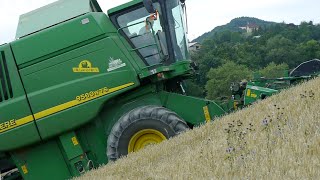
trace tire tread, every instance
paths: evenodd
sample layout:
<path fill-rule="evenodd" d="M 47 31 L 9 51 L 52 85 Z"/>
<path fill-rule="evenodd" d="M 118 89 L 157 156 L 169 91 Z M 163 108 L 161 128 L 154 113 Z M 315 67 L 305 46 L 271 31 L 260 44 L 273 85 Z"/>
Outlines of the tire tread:
<path fill-rule="evenodd" d="M 126 128 L 130 126 L 131 124 L 136 122 L 142 119 L 154 119 L 159 120 L 168 125 L 175 131 L 176 135 L 188 129 L 189 129 L 188 125 L 175 113 L 163 107 L 161 107 L 153 105 L 151 105 L 147 106 L 139 107 L 130 111 L 126 114 L 121 117 L 118 122 L 116 122 L 111 131 L 108 138 L 107 145 L 107 156 L 109 160 L 110 161 L 114 161 L 118 159 L 119 157 L 118 151 L 117 149 L 121 135 L 122 135 Z"/>

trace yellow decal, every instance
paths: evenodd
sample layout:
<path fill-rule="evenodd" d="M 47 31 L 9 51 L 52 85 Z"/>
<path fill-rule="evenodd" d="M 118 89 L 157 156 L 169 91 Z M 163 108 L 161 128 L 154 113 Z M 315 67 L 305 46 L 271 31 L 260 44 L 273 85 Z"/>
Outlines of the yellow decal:
<path fill-rule="evenodd" d="M 256 98 L 257 96 L 255 93 L 251 92 L 251 89 L 248 89 L 247 92 L 246 96 L 249 97 Z"/>
<path fill-rule="evenodd" d="M 86 101 L 94 99 L 95 97 L 107 94 L 109 90 L 107 89 L 109 88 L 105 87 L 98 90 L 94 91 L 87 92 L 89 93 L 81 94 L 81 95 L 76 97 L 76 100 L 81 101 Z"/>
<path fill-rule="evenodd" d="M 252 93 L 251 96 L 252 98 L 256 98 L 258 96 L 256 94 Z"/>
<path fill-rule="evenodd" d="M 16 121 L 15 120 L 11 120 L 3 123 L 0 123 L 0 130 L 2 130 L 7 129 L 16 125 Z"/>
<path fill-rule="evenodd" d="M 203 108 L 205 119 L 207 123 L 211 121 L 211 119 L 209 111 L 208 106 L 204 106 Z"/>
<path fill-rule="evenodd" d="M 38 113 L 34 114 L 35 119 L 37 120 L 39 119 L 53 114 L 64 110 L 75 106 L 86 102 L 92 100 L 106 95 L 120 90 L 131 86 L 135 84 L 133 83 L 129 83 L 117 87 L 108 89 L 102 88 L 103 89 L 105 89 L 100 93 L 100 90 L 98 90 L 99 92 L 99 94 L 96 95 L 91 97 L 85 98 L 84 97 L 83 101 L 80 95 L 81 100 L 79 101 L 76 97 L 76 99 L 65 103 L 51 108 L 45 110 Z M 90 96 L 90 93 L 89 94 Z"/>
<path fill-rule="evenodd" d="M 76 97 L 76 99 L 65 103 L 45 110 L 38 113 L 34 114 L 34 116 L 30 115 L 20 119 L 16 120 L 10 120 L 6 122 L 0 123 L 0 133 L 2 133 L 14 128 L 24 125 L 31 122 L 35 119 L 37 120 L 39 119 L 53 114 L 64 110 L 75 106 L 86 102 L 106 95 L 123 89 L 131 86 L 135 84 L 133 83 L 128 83 L 123 85 L 109 89 L 105 87 L 98 90 L 87 93 L 81 95 Z"/>
<path fill-rule="evenodd" d="M 99 72 L 99 68 L 95 67 L 92 67 L 92 63 L 91 62 L 87 60 L 83 60 L 83 62 L 82 60 L 77 68 L 73 68 L 73 72 L 76 73 L 97 73 Z"/>
<path fill-rule="evenodd" d="M 79 143 L 76 137 L 72 137 L 71 139 L 72 141 L 74 146 L 78 145 Z"/>
<path fill-rule="evenodd" d="M 251 94 L 251 90 L 249 88 L 247 91 L 247 95 L 249 98 Z"/>
<path fill-rule="evenodd" d="M 0 133 L 7 131 L 14 128 L 28 123 L 33 121 L 34 120 L 32 115 L 16 120 L 11 120 L 0 124 Z"/>
<path fill-rule="evenodd" d="M 21 168 L 24 174 L 27 174 L 28 172 L 26 165 L 22 165 L 24 166 L 21 166 Z"/>
<path fill-rule="evenodd" d="M 235 101 L 234 101 L 233 105 L 235 110 L 239 109 L 238 108 L 238 105 L 239 103 Z"/>

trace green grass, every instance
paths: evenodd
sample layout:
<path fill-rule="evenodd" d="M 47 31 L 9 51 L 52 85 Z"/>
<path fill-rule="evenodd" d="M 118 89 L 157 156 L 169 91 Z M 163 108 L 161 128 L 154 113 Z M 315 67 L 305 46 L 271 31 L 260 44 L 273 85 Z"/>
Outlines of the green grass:
<path fill-rule="evenodd" d="M 320 84 L 320 78 L 319 78 L 282 92 L 250 107 L 221 118 L 214 122 L 195 129 L 157 145 L 149 147 L 137 153 L 131 154 L 127 157 L 85 174 L 79 179 L 318 179 L 320 175 L 320 96 L 319 88 Z"/>

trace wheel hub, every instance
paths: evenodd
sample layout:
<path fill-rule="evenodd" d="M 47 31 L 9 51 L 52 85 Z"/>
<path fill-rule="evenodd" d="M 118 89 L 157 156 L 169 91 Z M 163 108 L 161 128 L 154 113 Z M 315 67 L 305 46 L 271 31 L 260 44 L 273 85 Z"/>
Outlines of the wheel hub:
<path fill-rule="evenodd" d="M 145 130 L 141 130 L 138 132 L 130 139 L 128 147 L 128 153 L 132 152 L 136 152 L 150 145 L 159 143 L 167 139 L 162 133 L 156 130 L 152 129 L 143 129 Z"/>

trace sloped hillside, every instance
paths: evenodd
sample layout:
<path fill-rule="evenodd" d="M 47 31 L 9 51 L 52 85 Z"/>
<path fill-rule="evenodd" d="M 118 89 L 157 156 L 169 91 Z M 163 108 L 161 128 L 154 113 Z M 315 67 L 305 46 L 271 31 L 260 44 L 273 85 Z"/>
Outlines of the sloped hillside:
<path fill-rule="evenodd" d="M 215 122 L 187 132 L 160 145 L 153 146 L 134 154 L 84 175 L 79 179 L 318 179 L 320 175 L 320 110 L 320 77 L 296 87 L 292 88 L 243 110 L 221 118 Z"/>

